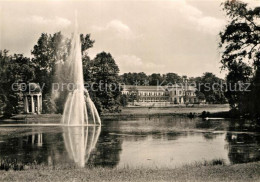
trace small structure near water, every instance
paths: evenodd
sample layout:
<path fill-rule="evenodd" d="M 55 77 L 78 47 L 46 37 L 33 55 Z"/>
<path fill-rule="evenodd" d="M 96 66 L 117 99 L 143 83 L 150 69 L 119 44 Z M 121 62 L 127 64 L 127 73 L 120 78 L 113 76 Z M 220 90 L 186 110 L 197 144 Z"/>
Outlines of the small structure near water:
<path fill-rule="evenodd" d="M 41 89 L 39 85 L 40 84 L 33 83 L 29 83 L 26 90 L 23 94 L 24 108 L 24 113 L 27 114 L 41 114 L 42 110 L 42 94 Z"/>

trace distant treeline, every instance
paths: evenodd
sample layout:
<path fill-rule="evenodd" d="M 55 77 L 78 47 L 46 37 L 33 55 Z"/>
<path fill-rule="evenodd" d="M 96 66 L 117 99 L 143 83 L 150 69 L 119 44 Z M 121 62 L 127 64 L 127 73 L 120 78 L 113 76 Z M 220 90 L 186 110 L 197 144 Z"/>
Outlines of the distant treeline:
<path fill-rule="evenodd" d="M 225 80 L 217 77 L 217 76 L 212 73 L 207 72 L 202 75 L 203 76 L 197 77 L 193 77 L 181 76 L 176 73 L 169 73 L 163 74 L 155 73 L 148 75 L 143 72 L 137 73 L 132 73 L 128 72 L 130 73 L 125 73 L 121 75 L 120 74 L 120 79 L 121 83 L 123 83 L 127 85 L 145 85 L 158 86 L 171 85 L 177 83 L 187 84 L 191 84 L 197 88 L 197 93 L 196 91 L 197 96 L 201 99 L 206 99 L 206 102 L 211 103 L 218 104 L 222 104 L 227 103 L 227 100 L 224 95 L 225 89 L 221 88 L 221 87 L 225 82 Z"/>

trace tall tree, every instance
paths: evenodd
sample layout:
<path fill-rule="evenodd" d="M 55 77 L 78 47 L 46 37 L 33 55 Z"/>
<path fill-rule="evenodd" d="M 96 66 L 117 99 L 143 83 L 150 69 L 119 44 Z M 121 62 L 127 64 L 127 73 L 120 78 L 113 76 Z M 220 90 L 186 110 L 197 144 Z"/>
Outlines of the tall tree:
<path fill-rule="evenodd" d="M 10 116 L 10 115 L 18 112 L 18 104 L 21 99 L 22 95 L 21 94 L 22 88 L 19 87 L 20 84 L 24 84 L 34 79 L 35 75 L 34 65 L 32 63 L 29 58 L 27 58 L 20 54 L 8 55 L 8 51 L 4 50 L 5 51 L 0 51 L 0 65 L 1 63 L 0 72 L 1 76 L 0 87 L 0 97 L 2 105 L 3 106 L 0 106 L 4 112 L 5 116 Z"/>
<path fill-rule="evenodd" d="M 90 84 L 92 85 L 90 89 L 89 90 L 91 96 L 99 112 L 107 111 L 112 112 L 118 110 L 119 102 L 119 97 L 121 93 L 118 72 L 119 74 L 119 69 L 114 59 L 110 53 L 102 52 L 98 54 L 97 54 L 95 58 L 89 65 L 92 77 L 93 82 Z"/>
<path fill-rule="evenodd" d="M 250 8 L 249 9 L 248 4 L 240 1 L 225 1 L 222 5 L 225 12 L 228 18 L 228 23 L 224 30 L 220 32 L 220 36 L 221 40 L 219 45 L 222 50 L 222 59 L 221 57 L 222 68 L 229 71 L 227 78 L 228 83 L 232 86 L 227 92 L 227 97 L 229 101 L 231 108 L 238 111 L 242 114 L 245 114 L 252 112 L 260 116 L 260 111 L 258 110 L 259 96 L 259 86 L 260 80 L 257 76 L 260 68 L 260 26 L 259 22 L 260 14 L 260 7 Z M 252 82 L 251 90 L 255 90 L 250 94 L 245 92 L 241 92 L 234 91 L 235 86 L 240 82 Z M 250 108 L 250 112 L 249 112 L 248 108 Z"/>
<path fill-rule="evenodd" d="M 36 76 L 35 81 L 39 82 L 42 86 L 44 83 L 43 92 L 43 97 L 45 97 L 45 95 L 51 91 L 51 84 L 52 84 L 54 80 L 55 66 L 58 62 L 59 61 L 65 61 L 65 58 L 66 60 L 68 53 L 68 49 L 69 41 L 68 39 L 66 43 L 64 42 L 64 38 L 61 33 L 62 32 L 58 32 L 53 35 L 49 35 L 45 33 L 42 33 L 37 43 L 34 47 L 31 53 L 32 53 L 33 56 L 32 61 L 35 65 L 36 72 Z"/>

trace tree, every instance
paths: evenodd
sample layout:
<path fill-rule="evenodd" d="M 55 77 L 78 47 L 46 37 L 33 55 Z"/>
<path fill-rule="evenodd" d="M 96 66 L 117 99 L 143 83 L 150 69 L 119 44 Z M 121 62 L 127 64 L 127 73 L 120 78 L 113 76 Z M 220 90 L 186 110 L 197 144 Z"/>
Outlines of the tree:
<path fill-rule="evenodd" d="M 0 114 L 3 114 L 4 112 L 5 107 L 6 107 L 8 93 L 7 95 L 6 90 L 6 83 L 8 82 L 9 78 L 8 78 L 6 73 L 8 68 L 8 63 L 9 63 L 11 58 L 8 54 L 8 51 L 6 50 L 1 50 L 0 53 L 0 109 L 1 113 Z"/>
<path fill-rule="evenodd" d="M 260 54 L 259 50 L 260 30 L 259 22 L 258 21 L 260 17 L 260 6 L 253 9 L 248 8 L 246 3 L 238 1 L 226 1 L 223 5 L 223 9 L 227 15 L 230 19 L 228 24 L 222 33 L 220 31 L 220 39 L 221 37 L 220 47 L 225 49 L 223 53 L 222 52 L 222 57 L 221 61 L 223 68 L 232 69 L 231 67 L 234 62 L 238 63 L 242 61 L 248 61 L 256 70 L 259 65 Z"/>
<path fill-rule="evenodd" d="M 258 115 L 259 118 L 260 114 L 258 104 L 259 106 L 259 86 L 260 80 L 258 75 L 260 66 L 260 26 L 259 22 L 260 14 L 260 7 L 249 8 L 247 3 L 244 3 L 240 1 L 227 1 L 222 4 L 224 10 L 226 14 L 229 19 L 227 26 L 225 28 L 220 34 L 221 41 L 219 47 L 223 50 L 221 60 L 222 65 L 222 69 L 225 69 L 229 71 L 227 78 L 228 84 L 231 86 L 227 92 L 226 95 L 229 101 L 232 110 L 235 110 L 242 114 L 248 114 L 253 113 Z M 235 86 L 241 83 L 251 82 L 251 88 L 252 92 L 238 91 L 234 91 Z"/>
<path fill-rule="evenodd" d="M 222 83 L 225 81 L 217 77 L 212 73 L 207 72 L 203 74 L 203 76 L 199 79 L 197 79 L 198 82 L 196 86 L 197 86 L 197 89 L 205 95 L 206 101 L 210 103 L 221 104 L 226 103 L 226 99 L 225 97 L 223 88 L 221 88 Z"/>
<path fill-rule="evenodd" d="M 138 101 L 138 89 L 135 87 L 130 87 L 129 90 L 129 96 L 128 100 L 134 104 L 134 101 Z"/>
<path fill-rule="evenodd" d="M 83 57 L 83 59 L 86 55 L 87 57 L 87 53 L 86 51 L 90 48 L 92 48 L 95 42 L 95 41 L 90 39 L 90 34 L 85 34 L 87 35 L 80 34 L 81 45 L 81 49 Z"/>
<path fill-rule="evenodd" d="M 45 33 L 42 33 L 36 44 L 31 52 L 33 56 L 32 61 L 35 65 L 36 76 L 35 81 L 37 80 L 40 84 L 44 84 L 43 91 L 43 96 L 45 99 L 45 95 L 51 92 L 51 85 L 54 81 L 55 65 L 56 64 L 60 61 L 65 61 L 67 57 L 68 53 L 68 49 L 69 41 L 68 39 L 64 40 L 65 39 L 61 33 L 62 32 L 59 32 L 52 35 L 49 35 Z"/>
<path fill-rule="evenodd" d="M 159 84 L 163 83 L 163 79 L 161 75 L 159 73 L 157 74 L 158 73 L 154 73 L 150 75 L 149 78 L 149 84 L 154 86 L 161 85 Z"/>
<path fill-rule="evenodd" d="M 10 116 L 11 114 L 18 113 L 18 104 L 20 100 L 21 102 L 22 92 L 21 94 L 22 88 L 18 87 L 21 83 L 24 84 L 34 79 L 35 76 L 34 71 L 35 73 L 34 66 L 30 59 L 20 54 L 8 55 L 8 50 L 3 50 L 5 51 L 0 51 L 0 62 L 1 66 L 0 69 L 1 78 L 2 78 L 0 82 L 0 93 L 1 97 L 0 97 L 2 105 L 3 106 L 1 106 L 5 116 Z"/>
<path fill-rule="evenodd" d="M 179 75 L 175 73 L 166 73 L 168 74 L 164 75 L 165 80 L 167 84 L 170 84 L 179 83 L 183 81 Z"/>
<path fill-rule="evenodd" d="M 93 61 L 92 60 L 89 64 L 91 75 L 93 82 L 90 84 L 92 85 L 89 90 L 91 96 L 99 112 L 107 111 L 112 112 L 118 110 L 119 104 L 119 97 L 121 93 L 118 72 L 119 74 L 119 69 L 114 59 L 110 53 L 102 52 L 98 54 L 97 54 Z"/>
<path fill-rule="evenodd" d="M 128 105 L 128 96 L 124 94 L 122 94 L 120 98 L 120 104 L 124 107 Z"/>
<path fill-rule="evenodd" d="M 195 92 L 197 97 L 199 100 L 199 101 L 204 100 L 206 99 L 205 94 L 201 93 L 203 92 L 197 91 Z"/>
<path fill-rule="evenodd" d="M 148 77 L 144 72 L 136 73 L 132 73 L 128 72 L 130 73 L 124 73 L 124 74 L 120 76 L 120 81 L 126 85 L 146 85 L 148 81 Z"/>

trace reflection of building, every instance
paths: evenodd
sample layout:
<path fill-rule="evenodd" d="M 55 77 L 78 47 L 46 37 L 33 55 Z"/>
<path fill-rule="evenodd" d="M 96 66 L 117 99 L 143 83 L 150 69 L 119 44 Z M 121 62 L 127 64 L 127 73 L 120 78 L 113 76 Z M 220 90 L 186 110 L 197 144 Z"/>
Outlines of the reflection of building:
<path fill-rule="evenodd" d="M 35 113 L 40 114 L 42 111 L 42 96 L 41 89 L 39 85 L 35 83 L 29 83 L 25 92 L 24 93 L 24 112 L 27 113 Z"/>
<path fill-rule="evenodd" d="M 175 104 L 184 104 L 195 103 L 199 102 L 198 98 L 197 98 L 195 93 L 196 89 L 195 87 L 185 83 L 183 84 L 178 84 L 163 86 L 145 86 L 125 85 L 123 87 L 122 94 L 129 95 L 133 93 L 134 92 L 136 92 L 137 97 L 136 101 L 140 103 L 143 102 L 169 102 Z"/>
<path fill-rule="evenodd" d="M 92 126 L 84 127 L 74 127 L 64 127 L 62 132 L 60 128 L 55 128 L 55 132 L 48 132 L 51 130 L 48 128 L 38 128 L 33 128 L 27 132 L 22 134 L 15 137 L 11 137 L 9 136 L 5 137 L 4 142 L 0 142 L 0 161 L 4 159 L 8 159 L 8 161 L 15 161 L 24 165 L 31 164 L 43 165 L 48 165 L 52 166 L 57 165 L 63 166 L 75 164 L 79 166 L 84 166 L 88 161 L 94 150 L 95 153 L 95 147 L 99 137 L 101 131 L 101 127 Z"/>
<path fill-rule="evenodd" d="M 43 143 L 43 140 L 42 133 L 35 133 L 37 134 L 32 134 L 31 137 L 31 143 L 34 144 L 36 143 L 38 147 L 42 147 Z M 27 137 L 27 143 L 29 138 L 30 137 Z"/>

